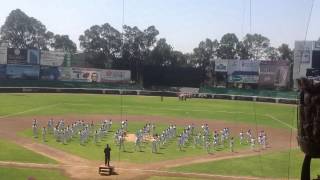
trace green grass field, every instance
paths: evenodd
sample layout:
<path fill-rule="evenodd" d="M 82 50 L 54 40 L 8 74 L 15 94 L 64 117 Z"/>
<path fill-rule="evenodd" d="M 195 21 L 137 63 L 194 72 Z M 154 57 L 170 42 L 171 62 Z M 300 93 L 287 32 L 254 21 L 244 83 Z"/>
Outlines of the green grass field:
<path fill-rule="evenodd" d="M 173 171 L 184 172 L 204 173 L 227 175 L 233 175 L 261 177 L 284 178 L 300 178 L 300 173 L 304 155 L 298 150 L 292 150 L 291 153 L 288 151 L 282 152 L 270 153 L 265 155 L 240 158 L 204 163 L 178 167 L 170 169 Z M 311 168 L 313 177 L 319 174 L 320 164 L 319 160 L 313 160 Z"/>
<path fill-rule="evenodd" d="M 70 94 L 0 94 L 1 103 L 0 116 L 10 116 L 14 115 L 19 116 L 47 115 L 84 114 L 120 114 L 121 110 L 121 103 L 122 101 L 123 112 L 129 115 L 155 115 L 169 117 L 221 120 L 266 125 L 278 128 L 290 128 L 290 126 L 296 126 L 296 123 L 294 122 L 296 107 L 291 105 L 260 103 L 241 101 L 215 100 L 203 99 L 192 99 L 185 102 L 178 101 L 177 98 L 165 98 L 163 102 L 160 101 L 160 97 L 134 96 L 123 96 L 105 95 Z M 271 115 L 278 120 L 275 120 L 266 115 Z"/>
<path fill-rule="evenodd" d="M 153 176 L 148 179 L 149 180 L 203 180 L 201 179 L 195 178 L 191 178 L 177 177 L 165 177 L 157 176 Z"/>
<path fill-rule="evenodd" d="M 0 155 L 0 161 L 11 161 L 24 162 L 41 163 L 45 163 L 56 164 L 57 162 L 53 160 L 41 155 L 29 150 L 15 144 L 2 139 L 0 139 L 0 148 L 1 146 Z"/>
<path fill-rule="evenodd" d="M 0 120 L 5 117 L 22 116 L 30 119 L 30 126 L 32 121 L 32 116 L 43 115 L 80 115 L 103 114 L 118 115 L 121 111 L 121 103 L 123 112 L 129 115 L 153 115 L 167 117 L 172 117 L 214 120 L 222 120 L 227 122 L 257 124 L 288 130 L 292 127 L 296 127 L 296 107 L 292 105 L 248 102 L 244 101 L 213 100 L 209 99 L 192 99 L 185 102 L 178 101 L 177 98 L 164 98 L 163 102 L 160 101 L 160 97 L 131 96 L 96 95 L 78 94 L 0 94 Z M 230 161 L 221 161 L 203 164 L 197 168 L 189 166 L 178 168 L 173 170 L 193 172 L 200 172 L 220 174 L 245 175 L 267 177 L 286 177 L 289 161 L 287 152 L 259 156 L 259 165 L 256 157 L 251 157 L 238 159 L 234 159 Z M 159 154 L 152 154 L 150 143 L 144 145 L 143 152 L 134 152 L 134 147 L 133 143 L 126 143 L 127 152 L 119 152 L 116 146 L 112 146 L 113 161 L 122 161 L 142 163 L 154 162 L 188 156 L 196 156 L 207 153 L 204 149 L 200 148 L 186 147 L 181 153 L 178 149 L 176 140 L 172 140 L 164 149 L 161 149 Z M 102 149 L 106 143 L 113 144 L 113 133 L 96 146 L 92 141 L 82 147 L 76 137 L 70 144 L 66 145 L 56 142 L 52 137 L 48 137 L 47 145 L 81 156 L 88 159 L 97 160 L 103 160 L 103 154 Z M 298 177 L 302 153 L 295 151 L 291 160 L 291 177 Z M 130 133 L 134 133 L 139 128 L 143 127 L 144 123 L 130 122 L 129 127 Z M 20 135 L 32 138 L 31 128 L 19 133 Z M 156 129 L 160 131 L 165 128 L 168 124 L 162 124 L 159 122 Z M 34 140 L 42 143 L 40 138 Z M 261 162 L 263 162 L 263 170 L 261 171 Z M 238 147 L 236 148 L 248 148 L 250 147 Z M 114 123 L 114 128 L 116 128 L 116 123 Z M 232 165 L 232 171 L 229 170 Z"/>
<path fill-rule="evenodd" d="M 31 177 L 35 178 L 37 180 L 66 180 L 69 179 L 60 172 L 61 171 L 55 170 L 38 169 L 22 168 L 14 168 L 0 167 L 0 180 L 26 180 Z"/>
<path fill-rule="evenodd" d="M 177 144 L 177 138 L 172 139 L 170 142 L 161 147 L 158 153 L 156 154 L 151 153 L 151 142 L 147 142 L 143 144 L 142 151 L 135 151 L 135 146 L 133 142 L 125 142 L 125 152 L 119 150 L 118 146 L 114 143 L 114 132 L 120 127 L 120 123 L 113 125 L 112 131 L 104 138 L 102 140 L 98 145 L 93 142 L 93 137 L 90 138 L 89 142 L 85 144 L 85 146 L 79 144 L 80 141 L 78 137 L 73 138 L 72 141 L 65 145 L 61 142 L 57 142 L 52 135 L 47 135 L 47 142 L 42 142 L 42 138 L 34 139 L 40 143 L 44 143 L 48 145 L 91 160 L 103 160 L 104 156 L 103 151 L 104 146 L 108 143 L 112 149 L 112 153 L 113 161 L 123 161 L 137 163 L 148 163 L 166 160 L 170 160 L 188 156 L 204 155 L 208 153 L 202 146 L 194 147 L 193 144 L 193 140 L 187 144 L 187 145 L 181 152 Z M 128 132 L 129 133 L 135 134 L 136 131 L 145 125 L 142 123 L 130 122 Z M 229 151 L 228 144 L 226 144 L 224 149 L 222 146 L 215 149 L 216 150 L 211 149 L 211 152 L 216 153 L 225 151 Z M 162 132 L 168 126 L 163 124 L 156 124 L 156 129 L 157 133 Z M 19 134 L 26 137 L 33 138 L 33 135 L 31 129 L 29 129 Z M 236 138 L 235 145 L 235 150 L 245 148 L 249 149 L 250 145 L 240 145 Z M 178 135 L 183 129 L 183 127 L 178 127 Z"/>

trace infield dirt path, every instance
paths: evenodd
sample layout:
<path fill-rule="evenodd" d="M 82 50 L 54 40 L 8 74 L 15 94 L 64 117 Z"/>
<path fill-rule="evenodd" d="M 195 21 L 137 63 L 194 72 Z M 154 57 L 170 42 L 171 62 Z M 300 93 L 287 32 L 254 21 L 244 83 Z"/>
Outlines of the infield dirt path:
<path fill-rule="evenodd" d="M 56 116 L 52 117 L 47 116 L 27 117 L 8 117 L 0 119 L 0 137 L 3 137 L 28 149 L 53 159 L 59 162 L 58 169 L 62 169 L 66 175 L 73 179 L 85 180 L 90 179 L 146 179 L 151 176 L 155 175 L 181 177 L 192 177 L 206 179 L 263 179 L 265 178 L 245 177 L 237 177 L 206 174 L 190 173 L 179 173 L 159 170 L 165 168 L 174 167 L 191 164 L 240 157 L 244 157 L 262 154 L 269 152 L 289 149 L 297 146 L 295 139 L 296 135 L 294 131 L 291 137 L 291 131 L 284 129 L 279 129 L 262 126 L 258 126 L 247 124 L 221 121 L 189 119 L 185 118 L 174 118 L 154 116 L 116 116 L 94 115 L 81 116 L 77 115 L 69 115 L 67 116 Z M 91 161 L 69 153 L 35 142 L 31 139 L 25 138 L 17 135 L 17 132 L 30 128 L 32 123 L 33 118 L 37 119 L 40 125 L 46 125 L 49 118 L 59 119 L 63 119 L 69 124 L 79 119 L 89 122 L 100 122 L 105 119 L 112 119 L 115 124 L 123 119 L 127 118 L 130 126 L 130 122 L 138 121 L 141 122 L 150 122 L 166 124 L 175 124 L 179 126 L 184 126 L 193 123 L 197 126 L 207 123 L 211 129 L 221 129 L 228 126 L 232 132 L 240 132 L 241 128 L 243 130 L 251 129 L 255 131 L 265 130 L 271 143 L 270 147 L 266 150 L 260 151 L 253 151 L 249 149 L 244 149 L 235 153 L 227 152 L 222 152 L 194 157 L 186 157 L 173 160 L 169 160 L 146 164 L 138 164 L 113 161 L 112 163 L 116 168 L 117 175 L 106 177 L 99 176 L 97 171 L 98 167 L 103 162 Z M 0 162 L 0 166 L 18 166 L 18 164 L 5 164 L 5 162 Z M 42 168 L 52 168 L 44 164 Z M 232 135 L 237 136 L 237 134 Z"/>

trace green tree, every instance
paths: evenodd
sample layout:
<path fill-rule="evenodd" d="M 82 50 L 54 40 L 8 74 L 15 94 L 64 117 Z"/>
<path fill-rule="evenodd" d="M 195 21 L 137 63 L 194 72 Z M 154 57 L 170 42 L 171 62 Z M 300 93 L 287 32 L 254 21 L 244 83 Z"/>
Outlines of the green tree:
<path fill-rule="evenodd" d="M 111 65 L 115 59 L 120 58 L 121 42 L 121 33 L 109 24 L 107 23 L 100 26 L 95 25 L 86 30 L 83 35 L 80 35 L 79 39 L 81 48 L 87 53 L 89 63 L 93 64 L 96 68 L 104 68 Z"/>
<path fill-rule="evenodd" d="M 250 59 L 251 57 L 249 53 L 249 47 L 247 47 L 245 43 L 242 41 L 241 42 L 240 40 L 239 45 L 237 49 L 237 54 L 240 59 Z"/>
<path fill-rule="evenodd" d="M 197 67 L 200 68 L 201 71 L 203 76 L 201 80 L 205 81 L 210 77 L 208 76 L 209 74 L 211 78 L 212 77 L 211 72 L 208 72 L 209 67 L 211 67 L 210 65 L 210 61 L 217 56 L 217 52 L 219 47 L 219 44 L 217 40 L 211 41 L 213 40 L 207 39 L 205 41 L 201 41 L 198 46 L 198 47 L 194 49 L 194 56 L 196 64 Z"/>
<path fill-rule="evenodd" d="M 166 42 L 166 39 L 162 38 L 157 41 L 155 46 L 152 50 L 148 59 L 147 64 L 150 64 L 156 66 L 171 66 L 176 67 L 180 66 L 180 67 L 184 66 L 188 66 L 187 58 L 186 57 L 182 52 L 173 50 L 172 46 Z"/>
<path fill-rule="evenodd" d="M 236 35 L 232 33 L 228 33 L 224 35 L 223 35 L 220 41 L 218 51 L 217 49 L 217 54 L 219 58 L 224 59 L 235 59 L 237 54 L 237 50 L 239 45 L 239 41 Z"/>
<path fill-rule="evenodd" d="M 210 64 L 210 60 L 216 57 L 218 48 L 219 48 L 219 44 L 217 40 L 211 41 L 213 40 L 207 39 L 205 41 L 201 41 L 198 46 L 198 47 L 193 50 L 194 54 L 195 62 L 196 60 L 197 66 L 198 66 L 203 70 Z"/>
<path fill-rule="evenodd" d="M 38 20 L 25 14 L 24 12 L 19 9 L 11 11 L 0 31 L 1 36 L 1 40 L 8 42 L 9 46 L 15 48 L 38 48 L 42 50 L 48 50 L 53 37 L 53 33 L 48 31 L 44 25 Z"/>
<path fill-rule="evenodd" d="M 241 44 L 241 53 L 240 57 L 246 59 L 254 59 L 258 60 L 261 59 L 266 58 L 266 54 L 270 45 L 270 41 L 267 37 L 263 36 L 260 34 L 247 34 Z"/>
<path fill-rule="evenodd" d="M 290 49 L 288 44 L 281 44 L 278 48 L 278 49 L 280 56 L 281 60 L 286 60 L 290 62 L 293 62 L 293 51 Z"/>
<path fill-rule="evenodd" d="M 172 64 L 173 56 L 172 51 L 173 51 L 172 47 L 168 44 L 167 45 L 166 39 L 162 38 L 157 41 L 156 45 L 151 52 L 150 55 L 148 59 L 149 59 L 147 63 L 152 65 L 159 66 L 168 66 Z"/>
<path fill-rule="evenodd" d="M 53 39 L 53 44 L 52 42 L 51 47 L 55 49 L 56 50 L 61 49 L 65 51 L 65 52 L 74 53 L 76 52 L 77 48 L 76 44 L 70 39 L 68 35 L 55 35 Z"/>
<path fill-rule="evenodd" d="M 268 47 L 266 50 L 266 58 L 269 60 L 278 60 L 280 59 L 280 55 L 278 49 L 273 47 Z"/>
<path fill-rule="evenodd" d="M 189 62 L 188 61 L 188 55 L 186 54 L 181 53 L 183 52 L 177 51 L 172 51 L 171 55 L 172 54 L 171 66 L 172 64 L 172 66 L 181 67 L 186 67 L 191 66 Z"/>
<path fill-rule="evenodd" d="M 154 45 L 156 41 L 156 37 L 159 33 L 159 31 L 153 26 L 148 27 L 148 28 L 143 31 L 141 31 L 138 27 L 134 26 L 135 27 L 126 26 L 126 25 L 122 28 L 124 29 L 124 33 L 123 35 L 124 39 L 122 53 L 122 60 L 125 61 L 129 62 L 129 66 L 132 72 L 132 78 L 138 82 L 141 82 L 142 78 L 142 69 L 146 59 L 148 58 L 151 51 L 151 48 L 155 46 Z"/>
<path fill-rule="evenodd" d="M 197 67 L 197 63 L 194 53 L 185 53 L 184 56 L 186 60 L 186 65 L 189 66 L 193 67 Z"/>

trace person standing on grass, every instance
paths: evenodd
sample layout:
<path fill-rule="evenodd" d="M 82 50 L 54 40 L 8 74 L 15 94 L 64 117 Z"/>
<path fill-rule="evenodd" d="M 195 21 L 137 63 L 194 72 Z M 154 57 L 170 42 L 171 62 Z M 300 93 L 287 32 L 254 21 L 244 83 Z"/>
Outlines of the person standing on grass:
<path fill-rule="evenodd" d="M 255 144 L 255 140 L 252 136 L 251 138 L 251 142 L 250 140 L 251 146 L 251 150 L 254 150 Z"/>
<path fill-rule="evenodd" d="M 230 151 L 233 152 L 234 152 L 234 138 L 232 136 L 230 139 L 230 143 L 229 141 L 230 145 Z"/>
<path fill-rule="evenodd" d="M 110 155 L 111 149 L 107 143 L 105 150 L 104 148 L 105 160 L 105 166 L 111 166 L 109 165 L 110 161 Z"/>
<path fill-rule="evenodd" d="M 94 136 L 94 140 L 95 144 L 98 144 L 99 140 L 99 135 L 98 130 L 96 130 Z"/>
<path fill-rule="evenodd" d="M 38 138 L 38 134 L 37 125 L 35 124 L 32 125 L 33 132 L 33 136 L 34 138 Z"/>
<path fill-rule="evenodd" d="M 243 144 L 244 138 L 244 134 L 242 130 L 241 131 L 239 135 L 240 135 L 240 144 Z"/>
<path fill-rule="evenodd" d="M 47 128 L 43 127 L 42 132 L 42 138 L 43 142 L 46 142 L 46 129 Z"/>
<path fill-rule="evenodd" d="M 208 154 L 210 153 L 210 143 L 208 139 L 207 139 L 205 143 L 205 147 Z"/>

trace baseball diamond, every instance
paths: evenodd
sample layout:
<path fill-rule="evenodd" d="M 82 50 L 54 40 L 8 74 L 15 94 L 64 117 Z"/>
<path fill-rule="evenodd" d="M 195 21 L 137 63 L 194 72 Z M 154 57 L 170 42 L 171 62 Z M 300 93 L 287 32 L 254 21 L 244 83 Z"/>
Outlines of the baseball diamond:
<path fill-rule="evenodd" d="M 30 1 L 16 0 L 3 0 L 0 7 L 0 180 L 263 180 L 320 180 L 320 139 L 320 43 L 319 32 L 320 0 L 234 0 L 230 1 L 204 0 L 103 0 L 87 1 L 83 0 L 53 1 L 34 0 Z"/>
<path fill-rule="evenodd" d="M 97 173 L 97 169 L 103 162 L 103 149 L 107 143 L 112 148 L 110 165 L 114 167 L 114 172 L 119 179 L 141 179 L 155 178 L 159 176 L 203 178 L 208 179 L 230 179 L 234 176 L 244 179 L 248 177 L 265 178 L 286 178 L 288 172 L 273 163 L 272 159 L 278 159 L 282 164 L 290 163 L 292 168 L 299 168 L 302 154 L 293 149 L 297 146 L 295 139 L 296 127 L 295 117 L 296 107 L 292 105 L 209 99 L 189 99 L 185 102 L 173 97 L 165 97 L 162 102 L 158 97 L 146 96 L 134 96 L 75 94 L 20 94 L 0 94 L 2 106 L 0 120 L 0 131 L 3 138 L 25 148 L 57 162 L 56 168 L 65 176 L 72 179 L 98 179 L 103 178 Z M 23 164 L 10 163 L 12 167 L 34 167 L 32 159 Z M 294 170 L 290 170 L 290 177 L 297 178 L 299 174 Z M 216 169 L 230 167 L 233 171 L 220 171 Z M 46 164 L 37 161 L 36 165 L 46 167 Z M 7 161 L 0 156 L 2 163 Z M 209 171 L 210 167 L 216 171 Z M 204 165 L 210 163 L 209 167 Z"/>

